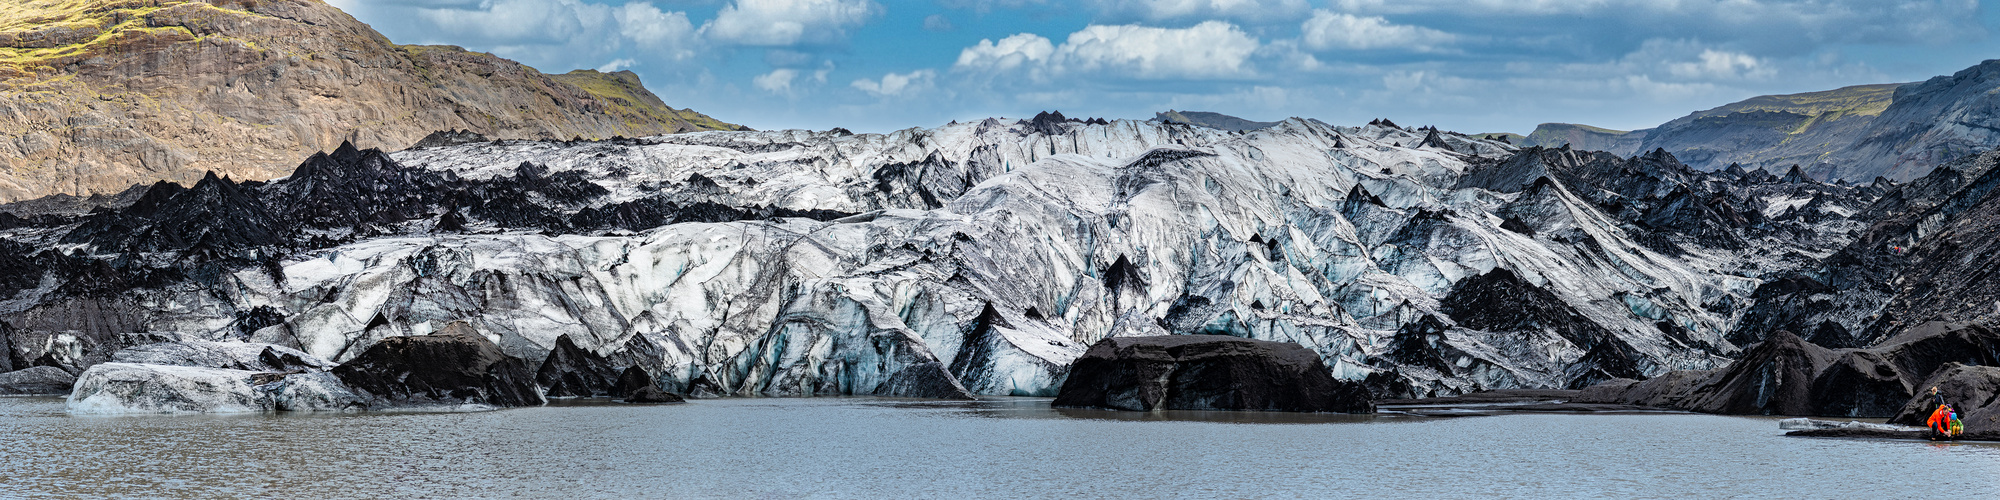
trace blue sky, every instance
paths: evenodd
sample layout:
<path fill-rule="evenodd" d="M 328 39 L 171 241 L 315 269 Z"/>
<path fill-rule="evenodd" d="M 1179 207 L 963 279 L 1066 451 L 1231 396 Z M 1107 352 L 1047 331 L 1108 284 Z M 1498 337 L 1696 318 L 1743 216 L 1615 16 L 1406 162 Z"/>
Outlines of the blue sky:
<path fill-rule="evenodd" d="M 587 69 L 632 69 L 668 103 L 760 129 L 841 127 L 873 133 L 995 116 L 1019 117 L 1053 109 L 1074 117 L 1145 118 L 1165 109 L 1215 111 L 1257 120 L 1301 116 L 1349 126 L 1383 116 L 1405 125 L 1433 125 L 1464 132 L 1529 131 L 1540 122 L 1574 122 L 1621 129 L 1644 128 L 1699 110 L 1757 95 L 1825 90 L 1847 85 L 1914 81 L 1949 74 L 2000 54 L 2000 6 L 1974 0 L 1906 1 L 1844 0 L 1185 0 L 327 0 L 400 43 L 451 44 L 508 57 L 550 73 Z"/>

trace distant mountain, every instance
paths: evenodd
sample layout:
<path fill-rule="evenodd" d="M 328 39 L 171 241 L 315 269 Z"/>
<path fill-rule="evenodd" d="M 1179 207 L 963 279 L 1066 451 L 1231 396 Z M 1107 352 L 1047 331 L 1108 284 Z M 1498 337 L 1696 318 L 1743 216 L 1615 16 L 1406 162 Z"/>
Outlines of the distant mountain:
<path fill-rule="evenodd" d="M 1785 172 L 1795 163 L 1816 178 L 1865 182 L 1880 176 L 1901 182 L 1924 176 L 1935 166 L 2000 146 L 2000 60 L 1988 60 L 1971 68 L 1918 83 L 1852 86 L 1828 91 L 1757 97 L 1688 115 L 1654 128 L 1623 133 L 1569 124 L 1544 124 L 1529 136 L 1528 144 L 1554 147 L 1569 142 L 1575 148 L 1602 150 L 1624 155 L 1664 148 L 1692 167 L 1716 171 L 1737 163 L 1746 169 Z"/>
<path fill-rule="evenodd" d="M 512 61 L 451 46 L 400 46 L 341 11 L 318 0 L 119 1 L 115 0 L 12 0 L 0 6 L 0 110 L 0 177 L 0 202 L 57 194 L 118 193 L 133 185 L 168 179 L 189 185 L 211 170 L 245 181 L 283 176 L 304 156 L 350 141 L 365 147 L 403 149 L 434 131 L 463 129 L 496 139 L 595 139 L 739 127 L 691 111 L 673 109 L 645 89 L 634 73 L 582 71 L 550 76 Z"/>
<path fill-rule="evenodd" d="M 1631 156 L 1637 153 L 1648 131 L 1622 131 L 1577 124 L 1559 123 L 1545 123 L 1537 127 L 1521 144 L 1525 146 L 1538 146 L 1556 148 L 1568 145 L 1574 149 L 1609 152 L 1622 156 Z"/>
<path fill-rule="evenodd" d="M 1166 112 L 1156 112 L 1156 116 L 1149 121 L 1168 123 L 1182 123 L 1234 132 L 1240 132 L 1263 129 L 1277 125 L 1282 122 L 1258 122 L 1219 113 L 1190 111 L 1176 111 L 1170 110 Z"/>

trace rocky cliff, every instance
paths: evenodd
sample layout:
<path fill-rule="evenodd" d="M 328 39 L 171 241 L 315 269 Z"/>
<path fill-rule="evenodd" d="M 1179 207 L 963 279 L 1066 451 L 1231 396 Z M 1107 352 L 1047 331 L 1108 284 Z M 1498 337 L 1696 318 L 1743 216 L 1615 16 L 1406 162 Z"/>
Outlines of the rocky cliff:
<path fill-rule="evenodd" d="M 627 72 L 605 74 L 587 70 L 550 76 L 515 62 L 454 47 L 398 45 L 339 10 L 317 0 L 22 0 L 0 5 L 0 202 L 57 194 L 117 193 L 132 185 L 166 180 L 192 184 L 210 170 L 244 181 L 284 176 L 304 156 L 348 141 L 367 147 L 403 149 L 438 130 L 467 130 L 493 138 L 600 139 L 736 127 L 694 112 L 670 108 Z"/>
<path fill-rule="evenodd" d="M 1564 387 L 1719 365 L 1740 349 L 1726 338 L 1766 277 L 1799 270 L 1845 246 L 1866 224 L 1856 218 L 1881 191 L 1788 177 L 1693 170 L 1661 150 L 1630 157 L 1570 149 L 1524 148 L 1432 129 L 1407 129 L 1384 123 L 1347 128 L 1298 118 L 1247 134 L 1158 122 L 1077 120 L 1046 112 L 1030 120 L 989 120 L 879 135 L 828 131 L 705 132 L 610 141 L 484 141 L 385 153 L 348 147 L 309 158 L 289 177 L 263 182 L 209 176 L 191 186 L 159 183 L 95 213 L 19 210 L 0 232 L 0 318 L 11 328 L 12 364 L 80 369 L 112 351 L 166 334 L 201 340 L 248 340 L 290 347 L 335 362 L 351 361 L 387 337 L 430 334 L 461 320 L 513 357 L 544 360 L 564 339 L 618 366 L 644 366 L 665 390 L 698 394 L 1053 395 L 1087 345 L 1112 336 L 1219 334 L 1301 344 L 1319 355 L 1331 375 L 1391 397 L 1428 396 L 1499 388 Z"/>

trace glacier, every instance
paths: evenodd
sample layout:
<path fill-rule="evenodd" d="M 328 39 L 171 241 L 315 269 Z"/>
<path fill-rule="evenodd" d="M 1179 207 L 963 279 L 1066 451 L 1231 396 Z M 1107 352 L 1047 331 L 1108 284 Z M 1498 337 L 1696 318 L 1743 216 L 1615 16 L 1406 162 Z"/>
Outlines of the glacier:
<path fill-rule="evenodd" d="M 599 142 L 491 141 L 386 153 L 345 149 L 309 159 L 292 177 L 258 184 L 211 178 L 191 188 L 152 186 L 127 205 L 7 229 L 0 241 L 54 249 L 22 264 L 43 279 L 15 286 L 0 309 L 12 339 L 67 339 L 72 352 L 18 341 L 8 349 L 23 360 L 56 353 L 80 371 L 91 345 L 114 351 L 144 332 L 281 345 L 336 364 L 353 358 L 381 338 L 430 334 L 460 320 L 516 358 L 542 360 L 561 336 L 625 366 L 644 366 L 668 391 L 705 395 L 1052 396 L 1088 345 L 1113 336 L 1215 334 L 1298 343 L 1318 353 L 1336 379 L 1363 381 L 1384 397 L 1427 397 L 1506 388 L 1576 388 L 1604 380 L 1717 367 L 1741 351 L 1729 336 L 1767 277 L 1808 267 L 1851 241 L 1879 188 L 1730 172 L 1695 172 L 1662 152 L 1624 158 L 1604 153 L 1516 146 L 1440 131 L 1379 124 L 1348 128 L 1300 118 L 1240 134 L 1167 122 L 1073 120 L 1048 114 L 869 135 L 840 130 L 708 132 Z M 176 216 L 182 199 L 203 201 L 200 218 Z M 161 244 L 166 227 L 190 235 Z"/>

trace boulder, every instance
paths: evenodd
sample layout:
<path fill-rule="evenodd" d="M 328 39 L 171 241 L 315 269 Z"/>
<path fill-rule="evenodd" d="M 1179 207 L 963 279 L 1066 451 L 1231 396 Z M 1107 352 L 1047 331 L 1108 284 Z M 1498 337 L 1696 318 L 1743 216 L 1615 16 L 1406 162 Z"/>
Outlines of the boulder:
<path fill-rule="evenodd" d="M 67 401 L 68 411 L 78 414 L 195 413 L 240 413 L 282 411 L 341 411 L 366 409 L 365 401 L 324 372 L 284 375 L 268 383 L 256 383 L 262 372 L 216 368 L 124 363 L 97 364 L 80 375 Z"/>
<path fill-rule="evenodd" d="M 537 385 L 545 389 L 545 395 L 552 398 L 567 397 L 590 397 L 611 394 L 612 385 L 620 374 L 605 357 L 579 347 L 568 334 L 558 336 L 555 345 L 537 371 L 535 379 Z"/>
<path fill-rule="evenodd" d="M 1937 387 L 1945 403 L 1953 405 L 1965 426 L 1965 439 L 2000 439 L 2000 367 L 1986 366 L 1971 366 L 1952 363 L 1944 366 L 1934 375 L 1922 382 L 1920 394 L 1908 400 L 1889 421 L 1890 424 L 1923 426 L 1931 412 L 1935 409 L 1933 398 L 1929 394 L 1929 387 Z"/>
<path fill-rule="evenodd" d="M 64 395 L 70 393 L 76 378 L 60 368 L 48 366 L 38 366 L 0 374 L 0 395 Z"/>
<path fill-rule="evenodd" d="M 1335 380 L 1316 353 L 1296 344 L 1207 335 L 1172 335 L 1144 337 L 1111 337 L 1098 342 L 1073 364 L 1053 406 L 1140 411 L 1171 410 L 1237 410 L 1369 413 L 1375 409 L 1371 398 L 1361 383 Z"/>
<path fill-rule="evenodd" d="M 331 371 L 341 381 L 385 407 L 446 406 L 480 405 L 495 407 L 535 406 L 547 402 L 534 383 L 534 376 L 524 360 L 504 354 L 500 347 L 461 321 L 431 335 L 384 338 L 359 355 Z"/>

